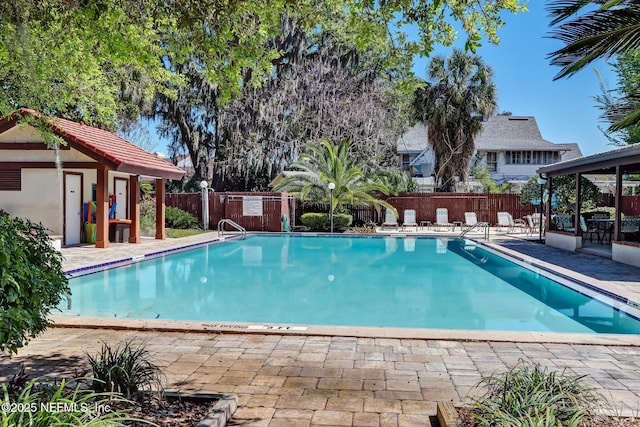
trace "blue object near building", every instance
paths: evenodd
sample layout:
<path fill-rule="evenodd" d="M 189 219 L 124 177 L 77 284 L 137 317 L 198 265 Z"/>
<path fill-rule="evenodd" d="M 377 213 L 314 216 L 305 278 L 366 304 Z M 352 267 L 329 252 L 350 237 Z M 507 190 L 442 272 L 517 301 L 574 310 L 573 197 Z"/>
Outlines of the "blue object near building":
<path fill-rule="evenodd" d="M 289 224 L 288 218 L 286 214 L 282 214 L 281 218 L 282 222 L 282 231 L 285 232 L 291 232 L 291 228 Z"/>

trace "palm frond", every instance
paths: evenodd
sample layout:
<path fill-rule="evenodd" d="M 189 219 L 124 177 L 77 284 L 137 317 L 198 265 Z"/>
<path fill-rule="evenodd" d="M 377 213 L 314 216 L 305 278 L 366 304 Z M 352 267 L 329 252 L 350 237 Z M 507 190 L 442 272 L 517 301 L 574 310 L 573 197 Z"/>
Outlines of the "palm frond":
<path fill-rule="evenodd" d="M 582 8 L 592 4 L 600 4 L 602 8 L 609 2 L 606 0 L 560 0 L 558 1 L 551 1 L 546 8 L 549 13 L 549 16 L 553 18 L 550 25 L 552 26 L 571 17 L 573 15 L 578 13 Z M 615 0 L 617 4 L 621 0 Z"/>
<path fill-rule="evenodd" d="M 626 116 L 626 117 L 618 121 L 613 124 L 608 128 L 608 132 L 615 132 L 626 129 L 631 128 L 629 127 L 640 125 L 640 109 L 635 109 Z"/>
<path fill-rule="evenodd" d="M 551 64 L 564 67 L 553 79 L 557 79 L 573 74 L 595 60 L 602 58 L 608 58 L 619 53 L 640 48 L 640 5 L 631 1 L 619 2 L 616 8 L 595 10 L 586 13 L 561 25 L 551 33 L 551 37 L 564 42 L 566 46 L 550 54 Z"/>

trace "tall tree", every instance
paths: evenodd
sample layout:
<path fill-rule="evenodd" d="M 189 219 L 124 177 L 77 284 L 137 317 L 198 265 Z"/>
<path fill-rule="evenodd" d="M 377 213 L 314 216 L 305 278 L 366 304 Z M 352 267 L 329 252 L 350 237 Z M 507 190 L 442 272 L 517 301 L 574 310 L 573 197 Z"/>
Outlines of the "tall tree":
<path fill-rule="evenodd" d="M 428 67 L 427 74 L 430 81 L 425 83 L 425 87 L 416 91 L 414 104 L 417 118 L 428 127 L 428 138 L 435 155 L 435 179 L 440 191 L 455 191 L 455 178 L 466 180 L 470 162 L 475 150 L 474 137 L 482 130 L 482 120 L 492 115 L 497 108 L 496 87 L 492 80 L 493 72 L 478 56 L 466 54 L 456 48 L 450 57 L 437 56 L 433 58 Z"/>
<path fill-rule="evenodd" d="M 266 8 L 263 1 L 243 0 L 231 2 L 208 0 L 193 2 L 154 0 L 18 0 L 0 3 L 0 92 L 0 113 L 5 114 L 22 105 L 39 110 L 45 114 L 83 121 L 96 126 L 115 129 L 123 116 L 135 119 L 157 92 L 173 98 L 184 80 L 172 67 L 196 58 L 199 66 L 223 98 L 229 99 L 232 93 L 237 93 L 239 77 L 248 66 L 261 71 L 270 69 L 272 60 L 278 53 L 265 50 L 265 43 L 278 29 L 279 16 L 289 5 L 299 11 L 307 7 L 305 2 L 291 3 L 284 0 L 272 0 Z"/>
<path fill-rule="evenodd" d="M 258 183 L 257 177 L 264 176 L 269 181 L 299 156 L 309 142 L 318 142 L 323 139 L 351 141 L 350 151 L 364 172 L 395 164 L 394 143 L 408 121 L 408 105 L 402 106 L 403 91 L 399 89 L 400 84 L 410 85 L 412 79 L 407 63 L 398 68 L 393 78 L 387 77 L 381 60 L 382 50 L 361 52 L 338 34 L 325 31 L 319 34 L 305 32 L 291 20 L 287 20 L 275 46 L 289 49 L 286 60 L 276 66 L 272 77 L 259 88 L 247 87 L 243 94 L 220 109 L 216 151 L 217 155 L 214 169 L 217 175 L 216 184 L 229 188 L 230 181 L 235 179 L 236 186 L 245 183 Z"/>
<path fill-rule="evenodd" d="M 566 46 L 550 54 L 551 64 L 563 67 L 554 79 L 570 76 L 597 59 L 608 58 L 627 52 L 634 52 L 640 50 L 640 4 L 635 0 L 557 0 L 550 2 L 548 9 L 552 17 L 551 25 L 555 27 L 551 36 L 563 42 Z M 616 118 L 616 122 L 608 129 L 611 133 L 628 127 L 640 124 L 640 86 L 636 86 L 618 104 L 615 109 L 608 112 L 610 118 Z M 582 14 L 578 13 L 586 9 Z"/>
<path fill-rule="evenodd" d="M 553 193 L 552 197 L 547 196 L 548 200 L 542 202 L 546 203 L 550 200 L 553 200 L 554 213 L 575 213 L 576 191 L 576 175 L 563 175 L 565 176 L 553 177 Z M 582 203 L 581 208 L 582 211 L 594 208 L 602 200 L 602 195 L 598 187 L 586 177 L 581 176 L 581 199 Z M 520 193 L 520 202 L 523 206 L 531 203 L 536 200 L 538 204 L 541 196 L 541 186 L 537 181 L 537 176 L 533 176 L 529 180 L 523 187 Z"/>
<path fill-rule="evenodd" d="M 162 101 L 154 112 L 172 121 L 164 123 L 167 134 L 190 153 L 198 174 L 205 176 L 207 156 L 223 154 L 226 148 L 209 142 L 217 139 L 200 132 L 218 126 L 217 109 L 245 89 L 258 87 L 271 78 L 274 64 L 286 62 L 283 52 L 270 43 L 280 30 L 281 16 L 295 16 L 305 30 L 346 28 L 345 37 L 361 53 L 378 46 L 385 46 L 383 69 L 390 74 L 415 54 L 428 54 L 436 43 L 450 44 L 457 35 L 451 17 L 465 28 L 468 48 L 473 49 L 485 38 L 494 43 L 498 42 L 496 30 L 504 24 L 500 13 L 505 10 L 516 12 L 526 10 L 519 0 L 447 0 L 425 4 L 411 0 L 396 0 L 389 2 L 373 2 L 369 0 L 334 0 L 293 2 L 288 0 L 240 0 L 229 2 L 218 0 L 188 1 L 164 0 L 15 0 L 0 3 L 0 114 L 4 115 L 18 107 L 25 106 L 39 110 L 47 115 L 69 118 L 112 130 L 126 119 L 134 119 L 147 109 L 154 95 Z M 401 27 L 413 23 L 418 29 L 418 40 L 409 42 Z M 202 86 L 215 102 L 199 99 Z"/>

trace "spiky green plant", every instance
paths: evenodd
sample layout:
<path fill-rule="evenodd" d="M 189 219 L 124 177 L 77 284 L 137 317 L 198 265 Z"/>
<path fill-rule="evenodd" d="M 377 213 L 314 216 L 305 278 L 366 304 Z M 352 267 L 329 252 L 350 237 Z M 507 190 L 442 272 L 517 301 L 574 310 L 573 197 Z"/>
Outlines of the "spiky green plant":
<path fill-rule="evenodd" d="M 141 421 L 128 416 L 127 411 L 119 408 L 132 406 L 133 402 L 123 399 L 121 395 L 112 393 L 100 393 L 80 387 L 79 381 L 75 387 L 69 387 L 69 383 L 63 380 L 56 386 L 45 387 L 36 380 L 31 380 L 23 390 L 17 395 L 11 395 L 6 384 L 2 385 L 0 397 L 0 426 L 6 427 L 13 426 L 47 427 L 54 426 L 89 426 L 93 427 L 110 426 L 123 426 L 125 421 Z"/>
<path fill-rule="evenodd" d="M 162 374 L 160 368 L 149 360 L 149 353 L 143 346 L 135 346 L 133 342 L 127 341 L 121 346 L 112 347 L 104 342 L 98 354 L 94 356 L 87 354 L 93 372 L 93 376 L 97 381 L 93 381 L 93 388 L 98 392 L 113 391 L 118 392 L 130 397 L 140 390 L 162 391 Z"/>
<path fill-rule="evenodd" d="M 487 392 L 473 405 L 472 415 L 478 426 L 529 427 L 570 427 L 587 426 L 595 406 L 602 403 L 603 398 L 594 392 L 593 388 L 583 382 L 584 376 L 569 376 L 549 370 L 537 364 L 531 365 L 521 361 L 514 368 L 500 376 L 493 376 L 482 380 L 480 384 L 486 386 Z"/>

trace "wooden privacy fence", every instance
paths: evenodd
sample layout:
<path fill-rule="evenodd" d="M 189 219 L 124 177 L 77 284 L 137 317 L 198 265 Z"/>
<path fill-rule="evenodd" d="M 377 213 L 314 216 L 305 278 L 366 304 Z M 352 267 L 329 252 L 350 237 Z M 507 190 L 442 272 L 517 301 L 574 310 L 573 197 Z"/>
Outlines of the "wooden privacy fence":
<path fill-rule="evenodd" d="M 307 212 L 328 212 L 328 204 L 303 203 L 297 199 L 289 198 L 286 193 L 266 193 L 209 192 L 209 225 L 214 230 L 221 219 L 231 219 L 250 231 L 282 231 L 282 214 L 287 214 L 292 224 L 301 225 L 301 215 Z M 407 193 L 396 196 L 382 197 L 398 210 L 399 220 L 404 221 L 404 209 L 414 209 L 416 213 L 416 221 L 428 221 L 435 222 L 437 208 L 447 208 L 449 213 L 449 221 L 464 221 L 464 212 L 475 212 L 479 221 L 489 222 L 492 226 L 497 224 L 497 213 L 503 211 L 511 213 L 514 218 L 521 218 L 536 211 L 536 206 L 530 205 L 521 206 L 519 195 L 511 194 L 441 193 Z M 192 213 L 202 222 L 202 193 L 186 193 L 184 194 L 168 194 L 166 200 L 167 206 L 174 206 Z M 384 216 L 383 210 L 378 214 L 373 207 L 345 205 L 353 216 L 356 225 L 372 222 L 380 224 Z"/>
<path fill-rule="evenodd" d="M 623 195 L 621 198 L 621 209 L 623 214 L 629 216 L 640 216 L 640 195 Z M 597 206 L 615 207 L 615 198 L 614 194 L 610 193 L 604 193 L 602 196 L 602 202 Z"/>
<path fill-rule="evenodd" d="M 230 219 L 250 231 L 282 231 L 282 214 L 289 214 L 289 199 L 287 193 L 254 193 L 208 192 L 209 220 L 209 229 L 216 229 L 219 221 L 223 219 Z M 166 195 L 166 205 L 176 207 L 191 213 L 202 223 L 202 193 L 174 193 Z M 232 227 L 226 226 L 227 231 Z"/>

